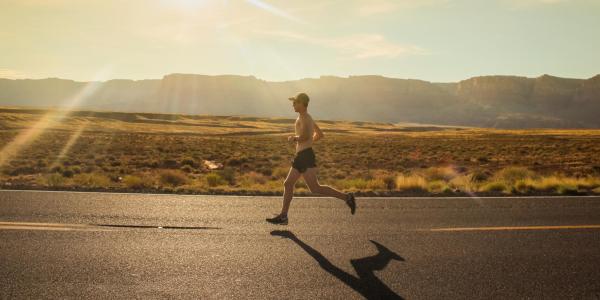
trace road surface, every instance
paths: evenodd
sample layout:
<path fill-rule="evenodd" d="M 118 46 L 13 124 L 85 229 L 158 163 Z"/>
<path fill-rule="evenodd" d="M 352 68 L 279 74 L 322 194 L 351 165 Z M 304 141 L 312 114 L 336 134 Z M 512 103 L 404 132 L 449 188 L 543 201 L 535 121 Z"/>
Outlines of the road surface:
<path fill-rule="evenodd" d="M 100 298 L 291 299 L 380 299 L 488 299 L 492 298 L 577 299 L 600 299 L 600 197 L 414 198 L 357 198 L 357 211 L 353 216 L 342 201 L 332 198 L 294 197 L 289 215 L 290 225 L 271 225 L 263 220 L 280 211 L 281 197 L 197 196 L 142 194 L 18 191 L 0 191 L 0 299 L 23 298 Z"/>

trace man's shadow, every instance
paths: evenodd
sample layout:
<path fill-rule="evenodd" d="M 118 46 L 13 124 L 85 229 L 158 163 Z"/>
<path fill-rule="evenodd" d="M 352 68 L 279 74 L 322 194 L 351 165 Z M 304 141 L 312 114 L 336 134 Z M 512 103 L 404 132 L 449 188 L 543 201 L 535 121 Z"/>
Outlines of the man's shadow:
<path fill-rule="evenodd" d="M 323 269 L 368 299 L 403 299 L 378 278 L 374 273 L 375 270 L 383 270 L 391 260 L 405 261 L 404 259 L 384 246 L 372 240 L 370 240 L 377 248 L 378 252 L 376 255 L 349 260 L 359 276 L 358 278 L 353 275 L 346 272 L 333 264 L 319 252 L 296 237 L 295 234 L 287 230 L 273 230 L 271 235 L 290 239 L 301 247 L 305 251 L 315 259 Z"/>

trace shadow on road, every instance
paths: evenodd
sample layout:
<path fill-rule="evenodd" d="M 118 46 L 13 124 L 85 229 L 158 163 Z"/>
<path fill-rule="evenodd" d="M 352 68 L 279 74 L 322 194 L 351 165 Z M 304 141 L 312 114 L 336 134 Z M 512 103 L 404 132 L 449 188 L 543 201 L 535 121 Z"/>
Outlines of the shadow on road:
<path fill-rule="evenodd" d="M 375 270 L 383 270 L 391 260 L 405 261 L 404 259 L 384 246 L 372 240 L 370 240 L 377 248 L 378 252 L 376 255 L 349 260 L 359 276 L 358 278 L 353 275 L 346 272 L 333 264 L 319 252 L 296 237 L 294 233 L 286 230 L 273 230 L 270 235 L 287 238 L 293 241 L 316 260 L 323 269 L 368 299 L 403 299 L 378 278 L 374 273 Z"/>
<path fill-rule="evenodd" d="M 174 226 L 167 226 L 145 225 L 137 225 L 115 224 L 93 224 L 91 225 L 98 226 L 109 227 L 130 228 L 141 228 L 162 229 L 200 229 L 204 230 L 217 229 L 223 229 L 219 227 L 210 227 L 204 226 L 200 227 L 196 227 Z"/>

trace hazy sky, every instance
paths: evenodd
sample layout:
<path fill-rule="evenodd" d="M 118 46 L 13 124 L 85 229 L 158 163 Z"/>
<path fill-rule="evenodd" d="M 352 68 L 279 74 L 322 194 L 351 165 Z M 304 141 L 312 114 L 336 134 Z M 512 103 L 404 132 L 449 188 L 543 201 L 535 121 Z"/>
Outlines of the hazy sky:
<path fill-rule="evenodd" d="M 78 80 L 102 80 L 111 78 L 154 79 L 170 73 L 225 74 L 253 75 L 262 79 L 277 81 L 332 75 L 342 76 L 375 74 L 399 78 L 412 78 L 438 82 L 457 81 L 474 76 L 499 74 L 535 77 L 545 73 L 563 77 L 588 78 L 600 73 L 600 0 L 411 0 L 397 1 L 375 0 L 364 1 L 342 0 L 293 1 L 255 0 L 118 0 L 0 0 L 0 78 L 36 78 L 57 77 Z"/>

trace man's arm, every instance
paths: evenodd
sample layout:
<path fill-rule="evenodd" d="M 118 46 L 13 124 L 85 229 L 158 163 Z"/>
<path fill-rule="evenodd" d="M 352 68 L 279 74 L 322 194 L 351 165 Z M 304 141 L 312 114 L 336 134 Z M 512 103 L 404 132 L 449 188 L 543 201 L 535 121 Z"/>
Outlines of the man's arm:
<path fill-rule="evenodd" d="M 314 141 L 316 141 L 324 137 L 324 135 L 322 131 L 319 127 L 316 122 L 313 122 L 314 126 L 313 142 Z"/>

